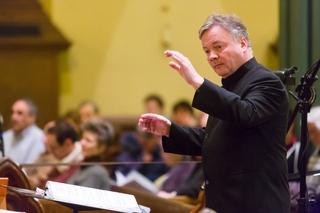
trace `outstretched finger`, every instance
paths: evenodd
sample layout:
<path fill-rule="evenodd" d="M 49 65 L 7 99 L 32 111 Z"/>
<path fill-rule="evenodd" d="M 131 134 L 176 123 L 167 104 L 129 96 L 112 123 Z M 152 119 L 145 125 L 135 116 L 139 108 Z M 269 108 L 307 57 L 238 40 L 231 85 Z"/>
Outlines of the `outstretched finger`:
<path fill-rule="evenodd" d="M 180 71 L 181 66 L 173 62 L 169 62 L 169 66 L 178 71 Z"/>

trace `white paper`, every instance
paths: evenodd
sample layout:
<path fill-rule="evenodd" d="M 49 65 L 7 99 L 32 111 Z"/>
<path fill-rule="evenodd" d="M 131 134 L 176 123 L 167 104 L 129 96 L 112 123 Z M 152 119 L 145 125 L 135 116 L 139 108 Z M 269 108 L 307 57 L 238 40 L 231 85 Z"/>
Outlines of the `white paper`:
<path fill-rule="evenodd" d="M 86 187 L 50 181 L 48 181 L 46 187 L 46 198 L 67 203 L 77 204 L 80 205 L 102 209 L 111 210 L 121 212 L 134 212 L 141 213 L 141 209 L 137 203 L 135 198 L 133 195 L 104 190 L 97 189 Z"/>
<path fill-rule="evenodd" d="M 124 176 L 121 172 L 117 171 L 115 172 L 116 176 L 117 184 L 119 186 L 127 186 L 138 189 L 138 190 L 142 190 L 146 192 L 150 192 L 154 194 L 156 194 L 158 191 L 159 190 L 157 186 L 151 181 L 143 175 L 137 171 L 136 170 L 132 170 L 127 176 Z"/>

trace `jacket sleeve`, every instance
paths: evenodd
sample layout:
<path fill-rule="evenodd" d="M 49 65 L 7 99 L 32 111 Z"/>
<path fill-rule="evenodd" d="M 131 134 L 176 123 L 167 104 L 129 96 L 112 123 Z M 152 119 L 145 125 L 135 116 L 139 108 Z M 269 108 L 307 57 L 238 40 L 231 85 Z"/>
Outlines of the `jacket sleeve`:
<path fill-rule="evenodd" d="M 172 125 L 171 125 L 169 137 L 165 137 L 165 136 L 162 137 L 162 141 L 163 147 L 165 152 L 168 152 L 178 154 L 191 155 L 200 156 L 201 154 L 201 148 L 203 140 L 205 136 L 205 132 L 204 128 L 191 128 L 186 126 L 182 126 L 176 123 L 172 122 Z"/>
<path fill-rule="evenodd" d="M 198 109 L 222 120 L 227 122 L 231 122 L 236 125 L 243 127 L 250 127 L 258 125 L 276 117 L 280 111 L 286 111 L 288 96 L 286 89 L 276 76 L 271 73 L 261 72 L 261 76 L 252 76 L 247 78 L 247 81 L 243 81 L 241 86 L 241 91 L 234 90 L 236 91 L 231 92 L 205 79 L 205 81 L 196 92 L 192 103 L 193 107 Z"/>

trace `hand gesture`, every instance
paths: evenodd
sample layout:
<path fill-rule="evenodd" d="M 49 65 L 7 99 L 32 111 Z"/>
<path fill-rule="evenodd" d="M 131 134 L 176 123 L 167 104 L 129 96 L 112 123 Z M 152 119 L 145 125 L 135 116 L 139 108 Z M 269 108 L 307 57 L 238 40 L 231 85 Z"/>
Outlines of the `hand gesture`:
<path fill-rule="evenodd" d="M 203 77 L 200 76 L 196 71 L 191 63 L 188 58 L 187 58 L 179 52 L 170 50 L 166 50 L 164 53 L 166 57 L 171 57 L 177 62 L 169 62 L 169 66 L 178 71 L 179 74 L 184 78 L 187 83 L 191 85 L 194 89 L 198 89 L 204 81 Z"/>
<path fill-rule="evenodd" d="M 153 134 L 161 136 L 167 136 L 168 138 L 169 134 L 171 125 L 171 121 L 163 116 L 155 114 L 149 113 L 145 114 L 144 114 L 140 117 L 138 125 L 141 127 L 142 127 L 142 131 L 153 133 Z"/>

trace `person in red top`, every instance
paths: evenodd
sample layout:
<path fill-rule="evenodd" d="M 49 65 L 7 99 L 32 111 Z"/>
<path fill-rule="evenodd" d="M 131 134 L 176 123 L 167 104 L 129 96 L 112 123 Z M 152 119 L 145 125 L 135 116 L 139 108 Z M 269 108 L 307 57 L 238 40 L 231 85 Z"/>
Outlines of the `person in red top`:
<path fill-rule="evenodd" d="M 54 163 L 64 163 L 62 164 L 79 162 L 83 159 L 81 146 L 79 142 L 76 141 L 78 136 L 75 130 L 69 122 L 65 119 L 60 119 L 54 123 L 56 124 L 49 128 L 45 140 L 48 153 L 49 153 L 55 157 Z M 71 165 L 72 166 L 66 165 L 61 165 L 57 166 L 52 166 L 47 176 L 42 176 L 39 186 L 41 188 L 45 188 L 45 183 L 49 180 L 59 182 L 66 182 L 68 178 L 72 176 L 77 170 L 79 166 Z"/>

